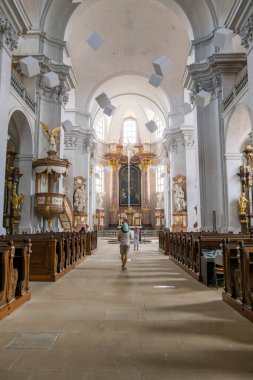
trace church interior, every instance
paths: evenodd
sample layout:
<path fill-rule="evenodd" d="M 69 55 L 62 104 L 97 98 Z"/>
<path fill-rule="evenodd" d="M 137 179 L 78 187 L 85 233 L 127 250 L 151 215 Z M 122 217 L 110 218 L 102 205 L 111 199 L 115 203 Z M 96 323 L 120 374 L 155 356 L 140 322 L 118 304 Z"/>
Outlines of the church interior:
<path fill-rule="evenodd" d="M 126 380 L 130 375 L 133 380 L 202 379 L 252 379 L 253 313 L 253 0 L 0 0 L 0 161 L 0 379 L 37 380 L 41 379 Z M 138 231 L 139 248 L 136 252 L 131 241 L 126 273 L 121 271 L 118 235 L 125 221 L 131 232 Z"/>

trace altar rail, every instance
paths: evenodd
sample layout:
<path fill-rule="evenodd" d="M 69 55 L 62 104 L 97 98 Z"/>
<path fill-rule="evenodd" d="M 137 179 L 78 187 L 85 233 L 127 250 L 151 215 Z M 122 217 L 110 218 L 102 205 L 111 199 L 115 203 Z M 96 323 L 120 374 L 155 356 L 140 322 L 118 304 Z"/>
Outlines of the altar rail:
<path fill-rule="evenodd" d="M 141 238 L 143 239 L 150 238 L 155 237 L 153 238 L 158 238 L 159 236 L 159 230 L 146 230 L 140 229 L 141 233 Z M 98 237 L 117 237 L 119 232 L 119 228 L 118 230 L 98 230 Z M 130 225 L 131 232 L 133 230 Z"/>
<path fill-rule="evenodd" d="M 31 241 L 22 239 L 22 241 L 13 243 L 13 241 L 5 241 L 1 238 L 0 243 L 0 318 L 1 318 L 9 314 L 23 303 L 30 299 L 31 295 L 29 287 L 29 264 L 31 249 Z"/>
<path fill-rule="evenodd" d="M 96 231 L 83 235 L 75 232 L 67 233 L 54 232 L 34 234 L 10 235 L 7 236 L 2 239 L 11 239 L 16 244 L 20 242 L 25 238 L 30 240 L 32 244 L 32 252 L 30 262 L 30 281 L 56 281 L 79 264 L 86 256 L 91 254 L 97 246 L 97 236 Z"/>

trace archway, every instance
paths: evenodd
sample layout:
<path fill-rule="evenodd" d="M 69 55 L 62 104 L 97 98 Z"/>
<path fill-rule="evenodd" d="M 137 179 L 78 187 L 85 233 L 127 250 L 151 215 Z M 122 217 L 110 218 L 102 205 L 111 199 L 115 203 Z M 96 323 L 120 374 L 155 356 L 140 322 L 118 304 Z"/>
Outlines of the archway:
<path fill-rule="evenodd" d="M 249 135 L 251 131 L 251 124 L 249 110 L 245 104 L 240 104 L 232 112 L 226 128 L 225 143 L 226 151 L 225 155 L 226 169 L 227 197 L 228 213 L 228 222 L 229 230 L 233 230 L 237 231 L 240 230 L 240 224 L 238 216 L 238 201 L 241 190 L 241 186 L 238 175 L 240 165 L 242 164 L 242 154 L 243 150 L 250 141 Z"/>
<path fill-rule="evenodd" d="M 17 216 L 14 228 L 9 229 L 9 232 L 32 232 L 32 218 L 31 211 L 33 203 L 32 195 L 34 192 L 34 185 L 32 167 L 32 162 L 34 149 L 31 128 L 27 117 L 21 110 L 14 110 L 10 116 L 8 128 L 9 139 L 8 142 L 8 148 L 16 153 L 13 157 L 13 175 L 12 173 L 13 180 L 12 187 L 16 183 L 16 195 L 21 197 L 21 193 L 23 196 L 23 203 L 19 205 L 19 210 L 17 210 Z M 13 196 L 13 191 L 7 196 L 9 197 Z M 5 198 L 5 204 L 9 201 Z M 13 214 L 13 210 L 7 210 L 10 212 Z"/>

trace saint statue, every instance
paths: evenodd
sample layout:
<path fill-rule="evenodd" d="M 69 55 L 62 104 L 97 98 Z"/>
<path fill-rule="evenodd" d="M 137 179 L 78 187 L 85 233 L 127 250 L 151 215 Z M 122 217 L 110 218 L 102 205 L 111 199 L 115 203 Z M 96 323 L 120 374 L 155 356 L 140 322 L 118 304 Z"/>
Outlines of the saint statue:
<path fill-rule="evenodd" d="M 157 194 L 156 192 L 156 200 L 157 200 L 156 204 L 156 208 L 161 209 L 165 208 L 164 207 L 164 196 L 162 192 L 158 192 Z"/>
<path fill-rule="evenodd" d="M 103 206 L 103 198 L 105 194 L 104 192 L 99 192 L 101 193 L 97 193 L 96 201 L 96 205 L 97 209 L 101 209 Z"/>
<path fill-rule="evenodd" d="M 83 211 L 84 211 L 84 207 L 86 206 L 86 192 L 83 184 L 82 186 L 77 188 L 74 193 L 74 207 L 78 212 Z"/>
<path fill-rule="evenodd" d="M 244 191 L 243 191 L 239 198 L 238 204 L 239 206 L 239 213 L 242 214 L 246 214 L 247 208 L 247 203 L 249 203 L 248 198 L 247 200 L 246 195 Z"/>
<path fill-rule="evenodd" d="M 181 186 L 176 183 L 174 187 L 174 203 L 175 211 L 177 212 L 181 212 L 186 210 L 186 202 L 184 198 L 185 196 L 184 191 Z"/>

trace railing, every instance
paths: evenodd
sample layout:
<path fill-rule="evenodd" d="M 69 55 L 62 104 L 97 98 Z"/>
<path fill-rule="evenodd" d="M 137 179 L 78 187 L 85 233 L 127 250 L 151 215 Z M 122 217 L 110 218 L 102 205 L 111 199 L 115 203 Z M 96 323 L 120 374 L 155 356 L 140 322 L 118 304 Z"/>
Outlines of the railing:
<path fill-rule="evenodd" d="M 36 109 L 36 104 L 32 99 L 23 85 L 16 77 L 13 73 L 11 76 L 11 85 L 13 88 L 19 95 L 24 101 L 31 110 L 35 113 Z"/>
<path fill-rule="evenodd" d="M 98 237 L 117 237 L 119 232 L 119 230 L 98 230 Z M 159 231 L 157 230 L 141 230 L 141 235 L 144 240 L 147 238 L 155 237 L 155 238 L 159 236 Z"/>
<path fill-rule="evenodd" d="M 235 84 L 232 89 L 228 94 L 224 100 L 223 104 L 224 108 L 224 112 L 225 111 L 238 95 L 247 84 L 248 82 L 248 74 L 247 65 L 242 71 L 242 72 L 239 78 Z"/>
<path fill-rule="evenodd" d="M 98 237 L 117 237 L 119 232 L 119 230 L 99 230 L 97 231 Z"/>

